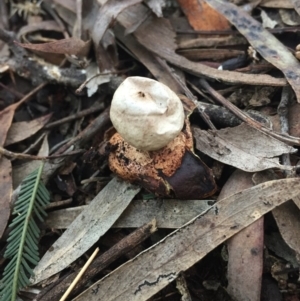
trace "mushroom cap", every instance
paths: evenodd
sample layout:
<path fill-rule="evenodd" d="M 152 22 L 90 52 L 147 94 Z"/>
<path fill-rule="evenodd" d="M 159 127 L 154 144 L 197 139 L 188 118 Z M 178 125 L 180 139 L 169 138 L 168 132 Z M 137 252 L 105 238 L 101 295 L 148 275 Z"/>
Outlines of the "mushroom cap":
<path fill-rule="evenodd" d="M 122 83 L 115 92 L 111 103 L 110 116 L 112 122 L 117 131 L 123 138 L 128 143 L 138 149 L 146 151 L 150 151 L 157 150 L 165 146 L 177 136 L 183 128 L 185 116 L 183 106 L 178 96 L 169 88 L 165 85 L 149 78 L 139 77 L 127 77 Z"/>

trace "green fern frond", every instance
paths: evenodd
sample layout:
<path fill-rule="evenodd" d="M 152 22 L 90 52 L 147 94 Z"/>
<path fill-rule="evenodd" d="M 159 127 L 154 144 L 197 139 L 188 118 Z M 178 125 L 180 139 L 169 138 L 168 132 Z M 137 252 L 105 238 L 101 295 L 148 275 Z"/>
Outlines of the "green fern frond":
<path fill-rule="evenodd" d="M 8 244 L 5 252 L 4 257 L 10 259 L 9 264 L 5 267 L 0 284 L 0 300 L 10 301 L 15 301 L 17 297 L 17 293 L 21 288 L 26 287 L 29 283 L 29 279 L 32 274 L 33 267 L 36 266 L 39 260 L 38 246 L 38 242 L 40 231 L 34 219 L 36 216 L 41 222 L 46 214 L 44 209 L 51 199 L 48 191 L 45 186 L 41 181 L 41 176 L 43 167 L 43 163 L 40 168 L 29 175 L 23 180 L 18 198 L 15 204 L 13 212 L 14 217 L 9 227 L 11 230 L 7 240 Z"/>

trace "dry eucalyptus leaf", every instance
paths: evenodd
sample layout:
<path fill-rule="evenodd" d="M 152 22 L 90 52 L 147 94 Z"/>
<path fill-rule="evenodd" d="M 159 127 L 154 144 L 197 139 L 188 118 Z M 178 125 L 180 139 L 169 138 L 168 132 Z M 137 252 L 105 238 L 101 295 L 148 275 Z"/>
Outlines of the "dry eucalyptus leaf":
<path fill-rule="evenodd" d="M 194 136 L 196 140 L 196 146 L 200 151 L 221 162 L 238 168 L 239 169 L 249 172 L 254 172 L 272 168 L 281 168 L 286 169 L 287 167 L 279 164 L 279 159 L 277 157 L 285 153 L 291 153 L 296 152 L 294 148 L 280 141 L 266 135 L 258 131 L 243 123 L 243 124 L 233 128 L 227 128 L 215 131 L 206 131 L 195 128 L 194 131 Z"/>
<path fill-rule="evenodd" d="M 61 271 L 67 267 L 79 257 L 85 253 L 116 221 L 134 197 L 141 189 L 125 182 L 117 178 L 113 178 L 91 202 L 86 208 L 74 221 L 70 226 L 54 244 L 50 248 L 43 257 L 35 268 L 33 277 L 31 279 L 32 283 L 37 283 Z"/>
<path fill-rule="evenodd" d="M 280 234 L 288 246 L 292 249 L 297 253 L 300 254 L 300 211 L 294 202 L 289 201 L 274 209 L 272 212 L 278 226 Z"/>
<path fill-rule="evenodd" d="M 178 277 L 179 273 L 186 270 L 192 266 L 217 246 L 277 206 L 292 198 L 300 193 L 300 180 L 295 179 L 285 179 L 267 182 L 243 191 L 222 200 L 181 228 L 173 232 L 155 245 L 146 250 L 114 271 L 95 283 L 72 301 L 96 301 L 100 300 L 113 301 L 121 301 L 125 300 L 136 301 L 145 301 L 155 294 Z"/>
<path fill-rule="evenodd" d="M 137 228 L 141 226 L 154 218 L 156 219 L 158 228 L 171 228 L 175 229 L 180 227 L 196 216 L 210 207 L 215 202 L 212 200 L 185 200 L 183 203 L 181 200 L 169 199 L 154 199 L 150 200 L 133 200 L 113 226 L 115 228 Z M 77 207 L 73 207 L 54 211 L 49 213 L 46 219 L 45 223 L 49 228 L 60 229 L 66 229 L 80 213 L 84 210 L 86 206 L 81 206 Z"/>
<path fill-rule="evenodd" d="M 263 264 L 264 232 L 264 218 L 262 217 L 242 230 L 227 241 L 228 258 L 227 273 L 228 284 L 227 291 L 234 300 L 245 301 L 260 301 L 261 287 Z M 218 197 L 219 200 L 244 190 L 253 186 L 252 177 L 253 173 L 247 173 L 240 170 L 236 170 L 227 181 L 223 187 Z"/>
<path fill-rule="evenodd" d="M 6 140 L 4 146 L 6 146 L 19 142 L 28 138 L 32 136 L 36 133 L 46 125 L 50 119 L 52 115 L 52 113 L 47 115 L 46 115 L 30 121 L 26 121 L 13 123 L 9 129 Z"/>
<path fill-rule="evenodd" d="M 204 0 L 215 9 L 226 17 L 248 41 L 253 47 L 263 58 L 283 72 L 287 80 L 295 91 L 298 102 L 300 102 L 300 63 L 288 49 L 268 31 L 263 28 L 262 24 L 257 21 L 237 6 L 226 1 L 220 0 Z"/>
<path fill-rule="evenodd" d="M 70 55 L 74 55 L 83 57 L 87 55 L 89 51 L 91 43 L 91 41 L 86 41 L 86 42 L 80 39 L 72 37 L 72 38 L 63 39 L 52 42 L 45 43 L 39 44 L 26 44 L 15 42 L 15 43 L 24 48 L 42 52 L 50 53 L 54 53 Z"/>

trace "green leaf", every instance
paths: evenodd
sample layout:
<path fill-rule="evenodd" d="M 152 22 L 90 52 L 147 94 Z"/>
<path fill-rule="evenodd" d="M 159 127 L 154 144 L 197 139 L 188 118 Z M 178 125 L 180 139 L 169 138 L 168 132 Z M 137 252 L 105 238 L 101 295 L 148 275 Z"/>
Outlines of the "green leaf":
<path fill-rule="evenodd" d="M 7 242 L 7 247 L 4 256 L 10 260 L 4 270 L 2 278 L 0 282 L 0 300 L 15 301 L 19 290 L 29 284 L 29 278 L 35 265 L 39 262 L 38 245 L 38 240 L 40 231 L 34 219 L 37 218 L 42 221 L 46 213 L 44 209 L 50 200 L 50 195 L 44 184 L 40 181 L 43 167 L 43 163 L 39 169 L 32 173 L 23 180 L 18 198 L 15 203 L 13 213 L 14 218 L 9 226 L 11 230 Z"/>

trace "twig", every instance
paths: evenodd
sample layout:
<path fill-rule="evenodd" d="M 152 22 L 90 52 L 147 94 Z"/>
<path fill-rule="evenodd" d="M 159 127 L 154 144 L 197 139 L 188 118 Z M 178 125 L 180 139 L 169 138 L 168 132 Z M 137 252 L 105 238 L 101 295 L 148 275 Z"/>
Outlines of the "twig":
<path fill-rule="evenodd" d="M 82 36 L 82 0 L 76 0 L 76 25 L 74 26 L 76 29 L 75 33 L 74 31 L 74 36 L 78 38 L 81 38 Z"/>
<path fill-rule="evenodd" d="M 239 31 L 235 30 L 214 30 L 210 31 L 202 30 L 177 30 L 176 33 L 181 34 L 188 34 L 207 35 L 241 35 Z M 299 32 L 300 29 L 299 26 L 290 26 L 292 27 L 276 28 L 272 29 L 268 29 L 268 31 L 274 34 L 281 34 L 285 32 Z"/>
<path fill-rule="evenodd" d="M 300 139 L 297 137 L 290 136 L 285 134 L 281 134 L 273 131 L 271 129 L 267 128 L 262 124 L 258 122 L 245 113 L 234 105 L 221 95 L 208 84 L 206 80 L 202 79 L 200 79 L 200 83 L 202 87 L 206 89 L 209 94 L 211 95 L 228 109 L 239 118 L 250 126 L 266 134 L 286 143 L 297 145 L 300 145 Z"/>
<path fill-rule="evenodd" d="M 60 201 L 52 202 L 48 204 L 45 208 L 47 210 L 55 208 L 62 206 L 70 205 L 72 203 L 73 199 L 71 198 L 68 199 Z"/>
<path fill-rule="evenodd" d="M 71 284 L 70 286 L 65 293 L 61 298 L 60 301 L 65 301 L 66 299 L 69 295 L 84 273 L 92 262 L 96 256 L 99 251 L 99 248 L 97 247 L 89 259 L 78 274 Z"/>
<path fill-rule="evenodd" d="M 28 55 L 26 50 L 19 46 L 15 43 L 16 37 L 14 33 L 0 28 L 0 39 L 8 44 L 14 55 L 14 57 L 10 59 L 3 59 L 5 64 L 9 65 L 10 69 L 20 75 L 20 76 L 31 80 L 34 85 L 38 85 L 44 82 L 49 82 L 60 83 L 76 87 L 82 83 L 86 78 L 85 74 L 85 70 L 79 70 L 72 68 L 59 68 L 56 66 L 46 63 L 42 64 L 37 61 L 27 59 Z"/>
<path fill-rule="evenodd" d="M 98 274 L 111 263 L 119 258 L 133 249 L 157 230 L 156 225 L 156 221 L 154 220 L 139 228 L 124 238 L 96 259 L 88 269 L 84 275 L 75 287 L 72 296 L 80 292 L 80 291 L 89 280 L 94 277 Z M 60 279 L 51 285 L 51 290 L 46 288 L 38 295 L 37 300 L 48 301 L 57 300 L 71 283 L 78 273 L 79 272 L 74 272 L 66 277 L 62 280 Z"/>
<path fill-rule="evenodd" d="M 110 123 L 109 112 L 109 108 L 107 108 L 95 119 L 94 119 L 92 123 L 75 137 L 69 141 L 55 152 L 56 156 L 57 155 L 64 153 L 67 149 L 73 145 L 75 147 L 84 147 L 85 143 L 90 139 L 96 135 L 96 133 L 101 131 Z"/>
<path fill-rule="evenodd" d="M 132 66 L 122 70 L 114 71 L 99 73 L 96 74 L 85 80 L 78 88 L 75 92 L 78 94 L 82 92 L 82 91 L 86 86 L 89 82 L 98 77 L 102 76 L 118 74 L 123 74 L 135 68 L 135 65 Z"/>
<path fill-rule="evenodd" d="M 46 83 L 41 83 L 40 85 L 36 87 L 32 90 L 16 103 L 15 103 L 10 106 L 6 108 L 7 110 L 12 107 L 16 107 L 14 108 L 16 109 L 22 104 L 30 99 L 31 99 L 32 96 L 39 91 L 48 84 Z"/>
<path fill-rule="evenodd" d="M 16 159 L 25 160 L 23 159 L 30 160 L 40 160 L 44 161 L 58 158 L 63 157 L 70 156 L 78 154 L 85 152 L 85 150 L 80 150 L 80 149 L 72 151 L 63 154 L 48 156 L 38 156 L 27 154 L 21 153 L 17 153 L 9 151 L 0 146 L 0 155 L 2 155 L 8 158 L 12 159 Z"/>
<path fill-rule="evenodd" d="M 8 91 L 12 94 L 19 98 L 25 97 L 23 96 L 25 95 L 17 91 L 13 90 L 0 82 L 0 87 L 1 87 L 6 90 Z"/>

